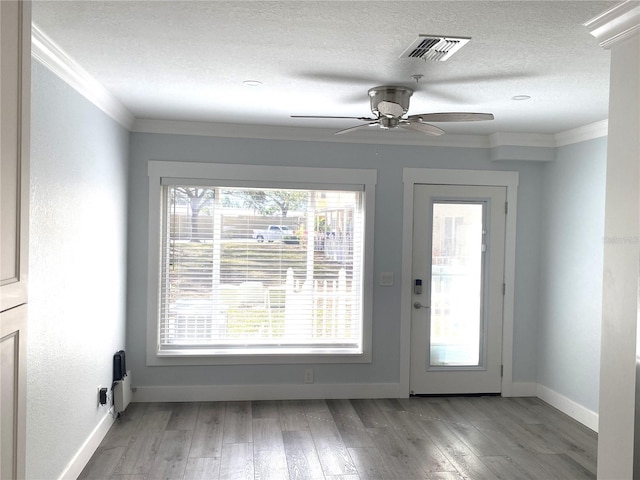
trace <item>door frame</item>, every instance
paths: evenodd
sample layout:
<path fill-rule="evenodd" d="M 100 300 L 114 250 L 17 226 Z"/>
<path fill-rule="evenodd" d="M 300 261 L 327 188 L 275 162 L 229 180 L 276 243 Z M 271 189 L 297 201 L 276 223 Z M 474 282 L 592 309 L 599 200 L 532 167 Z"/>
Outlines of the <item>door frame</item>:
<path fill-rule="evenodd" d="M 410 392 L 411 322 L 413 244 L 414 190 L 416 184 L 479 186 L 497 186 L 506 187 L 506 195 L 508 206 L 505 228 L 505 250 L 504 269 L 505 287 L 503 313 L 502 352 L 503 372 L 501 394 L 506 397 L 514 395 L 512 373 L 513 359 L 514 303 L 517 191 L 520 173 L 511 171 L 467 170 L 456 170 L 417 168 L 403 168 L 404 193 L 403 208 L 402 269 L 400 340 L 400 375 L 399 396 L 408 397 Z"/>

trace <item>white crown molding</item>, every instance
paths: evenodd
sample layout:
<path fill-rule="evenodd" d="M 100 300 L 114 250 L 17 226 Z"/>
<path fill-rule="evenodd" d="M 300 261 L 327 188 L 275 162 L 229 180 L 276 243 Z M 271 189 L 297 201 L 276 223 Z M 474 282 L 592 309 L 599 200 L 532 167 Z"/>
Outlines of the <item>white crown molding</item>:
<path fill-rule="evenodd" d="M 499 132 L 490 135 L 490 147 L 493 149 L 509 146 L 514 147 L 549 147 L 553 148 L 582 142 L 597 138 L 608 136 L 608 119 L 604 120 L 581 126 L 576 128 L 554 134 L 535 134 L 521 133 Z"/>
<path fill-rule="evenodd" d="M 555 147 L 555 140 L 552 134 L 513 133 L 510 132 L 497 132 L 489 136 L 489 146 L 493 148 L 505 146 L 532 147 Z"/>
<path fill-rule="evenodd" d="M 338 143 L 395 145 L 434 146 L 472 148 L 485 148 L 489 146 L 488 137 L 481 135 L 447 135 L 440 137 L 429 137 L 400 132 L 389 132 L 378 130 L 356 132 L 347 136 L 334 136 L 335 129 L 322 129 L 318 128 L 233 124 L 224 124 L 208 122 L 143 119 L 135 119 L 131 131 L 141 133 L 176 134 L 234 138 L 275 139 L 280 140 L 303 141 L 312 141 Z"/>
<path fill-rule="evenodd" d="M 605 49 L 610 49 L 618 43 L 635 36 L 640 35 L 640 2 L 628 0 L 609 9 L 583 24 L 589 31 L 599 42 L 600 46 Z"/>
<path fill-rule="evenodd" d="M 578 143 L 596 138 L 605 137 L 608 135 L 608 120 L 604 120 L 586 125 L 570 130 L 555 134 L 555 143 L 557 147 Z"/>
<path fill-rule="evenodd" d="M 32 23 L 32 56 L 82 95 L 88 100 L 124 127 L 130 130 L 134 122 L 134 117 L 119 100 L 118 100 L 99 82 L 70 57 L 36 26 Z"/>
<path fill-rule="evenodd" d="M 498 146 L 491 149 L 490 156 L 491 161 L 525 161 L 546 162 L 555 161 L 556 157 L 556 151 L 555 147 L 541 147 L 521 146 L 505 145 L 503 146 Z"/>
<path fill-rule="evenodd" d="M 553 148 L 601 137 L 607 135 L 607 120 L 598 122 L 555 134 L 543 134 L 499 132 L 489 135 L 458 135 L 452 134 L 439 137 L 423 137 L 401 132 L 387 132 L 381 131 L 377 135 L 375 131 L 356 132 L 346 137 L 333 135 L 334 129 L 325 129 L 302 127 L 267 126 L 186 121 L 145 119 L 135 119 L 131 128 L 132 132 L 143 133 L 169 134 L 237 138 L 272 139 L 279 140 L 394 145 L 436 146 L 470 148 L 526 147 Z M 532 158 L 533 161 L 549 161 L 549 158 Z"/>

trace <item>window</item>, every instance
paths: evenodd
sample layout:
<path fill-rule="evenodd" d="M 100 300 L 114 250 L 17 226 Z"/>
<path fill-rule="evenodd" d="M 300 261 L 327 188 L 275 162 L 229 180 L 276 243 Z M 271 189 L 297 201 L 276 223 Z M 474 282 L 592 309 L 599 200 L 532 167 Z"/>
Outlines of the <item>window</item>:
<path fill-rule="evenodd" d="M 248 363 L 252 361 L 290 362 L 295 361 L 370 361 L 373 204 L 376 171 L 368 170 L 296 168 L 165 162 L 149 162 L 150 198 L 148 364 Z"/>

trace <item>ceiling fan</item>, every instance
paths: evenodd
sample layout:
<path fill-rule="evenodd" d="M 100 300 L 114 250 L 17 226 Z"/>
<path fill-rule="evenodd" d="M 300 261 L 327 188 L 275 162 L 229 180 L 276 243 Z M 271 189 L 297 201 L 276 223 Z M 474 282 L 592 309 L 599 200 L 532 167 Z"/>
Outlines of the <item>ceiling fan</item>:
<path fill-rule="evenodd" d="M 373 126 L 377 126 L 383 129 L 393 129 L 400 128 L 434 136 L 445 134 L 444 130 L 427 122 L 462 122 L 491 120 L 495 117 L 490 113 L 454 112 L 428 113 L 405 116 L 409 107 L 409 100 L 413 93 L 412 89 L 399 86 L 378 86 L 368 90 L 370 101 L 371 110 L 375 117 L 318 116 L 292 115 L 292 118 L 316 118 L 339 119 L 351 119 L 364 121 L 369 123 L 363 124 L 341 130 L 334 134 L 338 135 Z"/>

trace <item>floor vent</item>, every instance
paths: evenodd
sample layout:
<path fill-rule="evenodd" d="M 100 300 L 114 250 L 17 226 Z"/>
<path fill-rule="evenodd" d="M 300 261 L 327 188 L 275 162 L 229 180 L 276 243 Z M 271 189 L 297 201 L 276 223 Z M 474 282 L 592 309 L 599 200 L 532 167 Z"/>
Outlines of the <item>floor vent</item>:
<path fill-rule="evenodd" d="M 419 35 L 417 39 L 401 54 L 400 58 L 416 58 L 433 61 L 446 61 L 455 53 L 468 43 L 472 39 L 465 37 L 447 37 L 432 35 Z"/>

